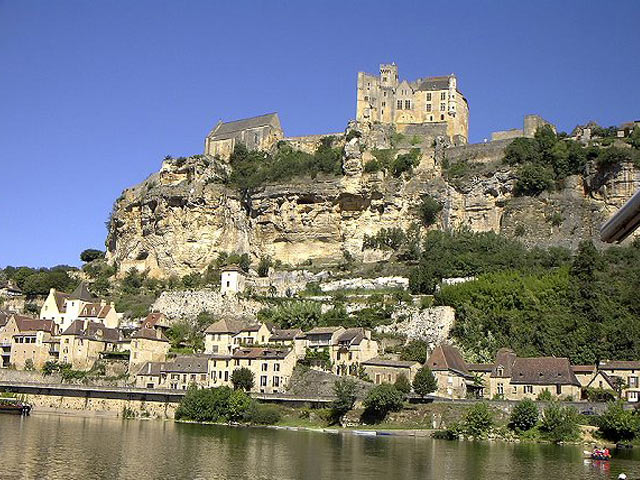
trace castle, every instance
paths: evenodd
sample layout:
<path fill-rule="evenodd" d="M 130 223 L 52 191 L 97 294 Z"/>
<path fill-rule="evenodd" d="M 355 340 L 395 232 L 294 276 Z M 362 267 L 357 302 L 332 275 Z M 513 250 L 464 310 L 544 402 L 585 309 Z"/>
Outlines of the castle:
<path fill-rule="evenodd" d="M 467 100 L 457 88 L 457 80 L 455 75 L 420 78 L 413 82 L 399 81 L 397 64 L 380 64 L 380 76 L 358 72 L 356 120 L 360 122 L 369 122 L 393 125 L 400 132 L 427 138 L 446 136 L 455 145 L 465 145 L 468 139 L 468 116 L 469 112 Z M 219 121 L 206 137 L 204 153 L 224 159 L 228 159 L 237 143 L 243 143 L 249 150 L 268 150 L 278 142 L 283 140 L 291 144 L 294 148 L 311 152 L 315 150 L 322 135 L 315 135 L 291 138 L 285 138 L 277 113 L 272 113 L 254 117 L 228 122 Z"/>
<path fill-rule="evenodd" d="M 439 130 L 448 137 L 456 145 L 468 143 L 468 120 L 469 110 L 467 100 L 457 87 L 457 79 L 454 75 L 420 78 L 412 82 L 399 79 L 398 66 L 394 63 L 380 65 L 380 76 L 363 72 L 358 72 L 356 121 L 361 122 L 376 122 L 395 125 L 398 131 L 410 133 L 435 133 Z"/>

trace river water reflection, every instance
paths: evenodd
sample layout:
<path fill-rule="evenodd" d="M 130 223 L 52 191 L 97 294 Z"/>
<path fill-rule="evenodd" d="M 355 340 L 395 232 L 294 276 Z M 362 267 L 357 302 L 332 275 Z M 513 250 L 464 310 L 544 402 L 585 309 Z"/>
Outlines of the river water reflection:
<path fill-rule="evenodd" d="M 3 415 L 0 419 L 0 479 L 279 479 L 464 479 L 473 480 L 506 479 L 615 479 L 621 471 L 631 478 L 640 478 L 640 450 L 617 453 L 609 470 L 582 459 L 582 447 L 573 446 L 529 445 L 480 442 L 452 442 L 410 437 L 368 437 L 310 432 L 295 432 L 257 428 L 237 428 L 180 424 L 156 420 L 148 421 L 35 415 L 25 418 Z"/>

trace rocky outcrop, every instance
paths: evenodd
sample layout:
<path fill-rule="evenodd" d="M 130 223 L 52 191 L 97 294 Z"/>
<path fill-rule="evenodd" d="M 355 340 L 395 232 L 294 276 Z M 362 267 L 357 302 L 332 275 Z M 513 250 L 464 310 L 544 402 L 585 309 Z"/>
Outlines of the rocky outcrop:
<path fill-rule="evenodd" d="M 384 325 L 376 327 L 376 331 L 383 333 L 390 333 L 402 335 L 406 337 L 407 341 L 414 340 L 422 340 L 428 343 L 430 350 L 448 339 L 450 331 L 455 321 L 455 311 L 452 307 L 446 306 L 438 306 L 422 310 L 416 307 L 407 307 L 396 310 L 392 315 L 393 324 L 388 325 Z"/>
<path fill-rule="evenodd" d="M 505 145 L 478 147 L 483 165 L 497 165 L 474 176 L 449 182 L 442 175 L 441 164 L 448 148 L 456 148 L 455 155 L 464 155 L 464 147 L 450 147 L 434 141 L 433 148 L 423 148 L 420 166 L 399 178 L 381 172 L 366 173 L 362 166 L 372 159 L 373 149 L 391 147 L 391 133 L 382 128 L 369 128 L 346 141 L 342 176 L 301 177 L 285 183 L 264 186 L 248 193 L 241 193 L 225 184 L 229 166 L 207 156 L 165 160 L 160 171 L 135 187 L 125 190 L 114 206 L 107 241 L 107 258 L 121 273 L 133 267 L 156 276 L 201 272 L 223 251 L 247 252 L 254 258 L 268 256 L 287 264 L 297 265 L 307 262 L 340 262 L 348 255 L 368 262 L 385 256 L 363 248 L 364 235 L 373 235 L 383 228 L 399 227 L 405 229 L 418 221 L 418 208 L 424 195 L 431 195 L 443 204 L 439 225 L 430 228 L 454 229 L 463 227 L 478 231 L 495 231 L 519 238 L 531 245 L 561 245 L 573 247 L 583 238 L 597 238 L 599 225 L 640 186 L 639 171 L 628 165 L 602 178 L 568 178 L 563 190 L 534 197 L 513 197 L 514 173 L 499 163 Z M 397 147 L 396 153 L 410 151 Z"/>
<path fill-rule="evenodd" d="M 190 291 L 164 291 L 151 307 L 151 311 L 163 312 L 170 320 L 181 319 L 194 320 L 200 313 L 207 312 L 217 316 L 230 315 L 234 316 L 253 315 L 264 307 L 259 302 L 232 295 L 225 296 L 214 290 L 194 290 Z"/>
<path fill-rule="evenodd" d="M 409 283 L 408 278 L 400 277 L 380 277 L 368 279 L 359 278 L 342 279 L 320 284 L 320 289 L 324 292 L 346 289 L 353 289 L 372 290 L 386 288 L 391 288 L 408 289 Z"/>

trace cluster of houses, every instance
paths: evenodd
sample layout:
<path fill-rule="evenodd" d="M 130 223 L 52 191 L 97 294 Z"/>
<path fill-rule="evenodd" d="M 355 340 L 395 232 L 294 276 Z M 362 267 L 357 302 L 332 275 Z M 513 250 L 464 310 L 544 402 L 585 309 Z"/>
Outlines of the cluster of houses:
<path fill-rule="evenodd" d="M 248 316 L 224 316 L 204 330 L 204 350 L 201 354 L 177 355 L 170 353 L 170 343 L 165 334 L 171 323 L 162 313 L 150 313 L 133 331 L 119 329 L 120 317 L 113 304 L 95 298 L 82 282 L 70 295 L 51 289 L 37 319 L 0 310 L 0 368 L 32 369 L 39 370 L 50 360 L 70 365 L 73 370 L 92 370 L 98 361 L 107 359 L 128 362 L 128 373 L 138 388 L 184 389 L 193 384 L 202 387 L 231 386 L 233 371 L 246 366 L 254 375 L 254 391 L 266 393 L 285 392 L 297 362 L 303 361 L 312 368 L 325 370 L 337 375 L 367 378 L 376 384 L 393 383 L 402 375 L 412 382 L 422 365 L 429 367 L 437 380 L 438 389 L 435 395 L 452 399 L 473 397 L 510 399 L 536 398 L 546 391 L 560 398 L 579 400 L 589 388 L 617 391 L 629 402 L 640 401 L 640 361 L 610 361 L 592 365 L 571 365 L 568 359 L 551 357 L 522 358 L 509 349 L 498 350 L 495 361 L 489 364 L 468 364 L 454 346 L 442 343 L 432 351 L 424 363 L 383 357 L 369 329 L 337 326 L 317 327 L 305 332 L 299 329 L 279 329 Z M 223 278 L 223 287 L 233 291 L 237 278 Z"/>

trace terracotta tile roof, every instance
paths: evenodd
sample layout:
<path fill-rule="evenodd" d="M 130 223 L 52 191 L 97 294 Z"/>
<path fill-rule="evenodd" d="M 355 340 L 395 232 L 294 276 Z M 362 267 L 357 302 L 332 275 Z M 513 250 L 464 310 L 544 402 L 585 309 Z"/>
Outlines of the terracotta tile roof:
<path fill-rule="evenodd" d="M 142 321 L 143 327 L 149 328 L 157 326 L 160 327 L 170 327 L 169 321 L 165 314 L 156 312 L 150 314 Z"/>
<path fill-rule="evenodd" d="M 464 376 L 470 376 L 470 372 L 468 370 L 465 362 L 457 348 L 447 344 L 441 344 L 435 348 L 429 357 L 426 364 L 431 370 L 450 370 Z"/>
<path fill-rule="evenodd" d="M 135 331 L 131 336 L 132 339 L 143 339 L 159 341 L 165 342 L 169 342 L 165 335 L 159 330 L 148 328 L 143 327 Z"/>
<path fill-rule="evenodd" d="M 511 384 L 554 385 L 580 385 L 572 369 L 568 358 L 542 357 L 536 357 L 534 358 L 517 358 L 512 366 Z"/>
<path fill-rule="evenodd" d="M 111 305 L 109 305 L 98 303 L 87 303 L 83 308 L 78 317 L 89 318 L 104 318 L 108 315 L 112 308 Z"/>
<path fill-rule="evenodd" d="M 420 368 L 421 364 L 419 362 L 413 361 L 407 361 L 386 359 L 377 357 L 361 362 L 361 365 L 381 366 L 385 367 L 400 368 L 410 368 L 415 366 Z"/>
<path fill-rule="evenodd" d="M 291 351 L 291 349 L 272 349 L 255 347 L 253 348 L 239 348 L 231 355 L 235 359 L 284 359 Z"/>
<path fill-rule="evenodd" d="M 275 329 L 269 339 L 269 341 L 292 341 L 296 338 L 302 335 L 302 329 Z"/>
<path fill-rule="evenodd" d="M 70 335 L 79 336 L 90 340 L 117 343 L 123 339 L 120 330 L 112 328 L 108 328 L 99 323 L 87 321 L 85 327 L 85 321 L 81 320 L 75 320 L 61 335 Z"/>
<path fill-rule="evenodd" d="M 597 367 L 602 370 L 607 369 L 612 370 L 610 369 L 621 370 L 640 370 L 640 361 L 601 361 Z"/>

